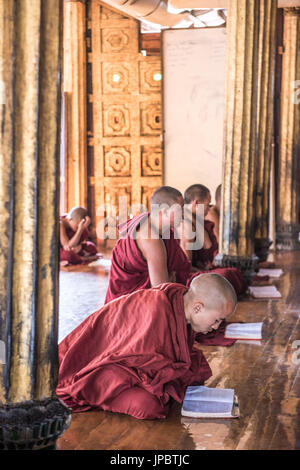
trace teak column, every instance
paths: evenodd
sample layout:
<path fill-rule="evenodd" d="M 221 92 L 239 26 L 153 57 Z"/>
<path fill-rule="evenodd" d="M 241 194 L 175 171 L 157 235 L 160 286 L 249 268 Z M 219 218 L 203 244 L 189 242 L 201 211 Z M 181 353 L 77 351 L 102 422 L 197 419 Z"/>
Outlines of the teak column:
<path fill-rule="evenodd" d="M 256 145 L 256 128 L 257 124 L 256 111 L 258 71 L 259 30 L 260 16 L 259 1 L 255 0 L 230 0 L 229 5 L 227 27 L 227 65 L 224 140 L 224 150 L 222 196 L 220 228 L 220 242 L 219 253 L 215 260 L 216 265 L 229 266 L 236 266 L 242 268 L 245 273 L 253 269 L 256 259 L 254 255 L 254 196 Z"/>
<path fill-rule="evenodd" d="M 259 259 L 255 254 L 255 221 L 263 216 L 266 220 L 267 208 L 257 214 L 255 205 L 259 205 L 259 200 L 268 203 L 267 197 L 269 185 L 269 155 L 271 139 L 271 128 L 268 122 L 268 113 L 271 105 L 273 81 L 273 41 L 276 16 L 276 0 L 265 1 L 263 7 L 258 0 L 230 0 L 229 4 L 227 30 L 227 64 L 223 170 L 222 199 L 220 232 L 221 238 L 219 255 L 215 258 L 215 264 L 223 266 L 235 266 L 241 268 L 246 275 L 252 273 Z M 266 189 L 264 177 L 268 174 Z M 257 137 L 261 131 L 261 139 Z"/>
<path fill-rule="evenodd" d="M 65 111 L 66 113 L 66 136 L 67 140 L 65 148 L 67 149 L 65 157 L 65 210 L 69 211 L 72 207 L 80 205 L 87 208 L 87 106 L 86 102 L 87 98 L 86 81 L 86 9 L 85 0 L 64 0 L 64 37 L 63 41 L 64 55 L 64 74 L 63 89 L 66 101 Z"/>
<path fill-rule="evenodd" d="M 260 18 L 259 51 L 258 97 L 257 104 L 257 160 L 255 200 L 255 252 L 261 261 L 266 261 L 268 254 L 268 249 L 272 242 L 269 238 L 270 194 L 270 188 L 271 166 L 273 154 L 274 115 L 273 111 L 274 107 L 274 101 L 276 37 L 277 0 L 264 0 L 260 5 Z"/>
<path fill-rule="evenodd" d="M 0 233 L 1 244 L 0 259 L 0 339 L 3 347 L 0 362 L 0 448 L 11 449 L 31 449 L 55 446 L 56 439 L 70 423 L 70 412 L 55 395 L 58 368 L 57 351 L 58 320 L 57 314 L 58 282 L 58 202 L 60 102 L 61 16 L 60 0 L 9 0 L 0 4 L 0 87 L 1 92 L 0 141 L 0 212 L 1 216 Z"/>
<path fill-rule="evenodd" d="M 286 8 L 284 11 L 284 44 L 282 70 L 281 109 L 280 142 L 279 157 L 277 175 L 277 225 L 276 232 L 278 250 L 292 250 L 300 248 L 299 238 L 300 226 L 299 221 L 300 199 L 300 8 Z"/>

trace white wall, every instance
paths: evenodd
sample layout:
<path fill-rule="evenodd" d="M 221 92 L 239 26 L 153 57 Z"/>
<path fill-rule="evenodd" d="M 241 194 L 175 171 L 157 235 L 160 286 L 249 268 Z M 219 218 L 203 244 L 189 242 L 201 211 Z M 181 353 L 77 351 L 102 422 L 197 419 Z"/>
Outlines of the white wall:
<path fill-rule="evenodd" d="M 166 30 L 162 33 L 163 41 L 162 45 L 163 53 L 163 101 L 164 155 L 164 184 L 172 186 L 183 192 L 191 184 L 199 183 L 208 186 L 212 193 L 213 202 L 216 187 L 222 182 L 223 130 L 224 110 L 225 72 L 226 36 L 225 28 L 202 29 Z"/>

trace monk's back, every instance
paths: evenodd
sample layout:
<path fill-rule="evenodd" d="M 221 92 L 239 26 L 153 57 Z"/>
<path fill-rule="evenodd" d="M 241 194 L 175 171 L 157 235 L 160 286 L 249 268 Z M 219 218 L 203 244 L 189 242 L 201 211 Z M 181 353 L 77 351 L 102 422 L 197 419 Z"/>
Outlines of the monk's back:
<path fill-rule="evenodd" d="M 105 301 L 106 303 L 122 295 L 131 293 L 142 288 L 147 289 L 151 287 L 147 262 L 143 256 L 137 244 L 136 236 L 137 230 L 141 224 L 145 223 L 149 217 L 149 213 L 143 213 L 128 221 L 120 227 L 120 238 L 114 248 L 112 254 L 112 263 L 110 273 L 108 290 Z M 167 263 L 169 272 L 176 271 L 176 281 L 185 285 L 190 273 L 190 263 L 179 245 L 179 241 L 175 239 L 173 231 L 171 231 L 169 239 L 163 239 L 167 254 Z"/>

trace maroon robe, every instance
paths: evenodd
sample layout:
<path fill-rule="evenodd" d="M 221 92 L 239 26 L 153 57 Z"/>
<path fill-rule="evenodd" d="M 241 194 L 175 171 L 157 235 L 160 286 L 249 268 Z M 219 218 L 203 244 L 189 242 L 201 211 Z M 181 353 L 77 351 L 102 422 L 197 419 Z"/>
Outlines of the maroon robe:
<path fill-rule="evenodd" d="M 199 270 L 199 273 L 193 274 L 189 280 L 189 285 L 193 278 L 202 272 L 219 274 L 227 279 L 232 285 L 236 292 L 237 296 L 244 294 L 247 290 L 248 286 L 247 282 L 242 273 L 239 269 L 235 268 L 227 267 L 218 268 L 214 267 L 213 262 L 214 258 L 218 252 L 218 243 L 213 231 L 214 223 L 208 220 L 204 220 L 204 227 L 208 234 L 212 244 L 209 249 L 204 249 L 194 250 L 192 254 L 192 265 L 197 267 L 197 262 L 200 262 L 205 265 L 211 263 L 213 267 L 206 271 Z"/>
<path fill-rule="evenodd" d="M 80 240 L 78 244 L 82 245 L 81 251 L 77 254 L 70 250 L 64 250 L 60 243 L 60 261 L 67 261 L 71 264 L 85 264 L 81 257 L 88 253 L 88 256 L 97 255 L 97 249 L 96 245 L 92 242 L 88 240 L 89 236 L 89 232 L 87 228 L 83 230 Z M 66 234 L 69 240 L 76 234 L 70 227 L 66 227 Z M 60 221 L 61 220 L 66 217 L 65 215 L 60 217 Z"/>
<path fill-rule="evenodd" d="M 105 305 L 86 319 L 59 344 L 59 378 L 56 394 L 75 412 L 99 409 L 129 414 L 140 419 L 166 418 L 171 398 L 182 403 L 187 385 L 201 385 L 213 374 L 202 352 L 198 350 L 192 350 L 195 334 L 186 323 L 184 311 L 183 296 L 188 288 L 174 283 L 167 283 L 154 288 L 141 290 L 121 297 Z"/>
<path fill-rule="evenodd" d="M 136 230 L 148 217 L 150 213 L 142 213 L 133 219 L 128 221 L 119 228 L 120 234 L 123 238 L 119 239 L 112 252 L 112 263 L 110 271 L 109 284 L 106 296 L 105 303 L 122 295 L 131 293 L 139 289 L 151 288 L 147 262 L 142 255 L 134 238 Z M 190 275 L 191 264 L 180 246 L 179 240 L 174 238 L 174 233 L 171 229 L 170 239 L 163 239 L 166 248 L 167 256 L 167 268 L 169 273 L 176 271 L 176 282 L 180 283 L 185 285 Z"/>

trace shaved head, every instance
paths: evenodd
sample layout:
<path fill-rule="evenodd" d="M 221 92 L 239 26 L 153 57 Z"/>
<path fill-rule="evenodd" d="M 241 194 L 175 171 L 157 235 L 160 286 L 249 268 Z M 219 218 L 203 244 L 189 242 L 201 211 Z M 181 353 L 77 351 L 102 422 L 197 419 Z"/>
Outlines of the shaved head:
<path fill-rule="evenodd" d="M 174 188 L 169 186 L 163 186 L 159 188 L 154 192 L 154 193 L 151 200 L 151 205 L 155 205 L 153 204 L 160 205 L 165 204 L 169 206 L 169 207 L 179 202 L 179 200 L 183 197 L 181 193 L 181 192 Z"/>
<path fill-rule="evenodd" d="M 73 207 L 68 214 L 68 218 L 73 220 L 75 221 L 79 221 L 85 218 L 88 214 L 87 210 L 83 207 L 79 206 L 75 206 L 77 207 Z"/>
<path fill-rule="evenodd" d="M 191 289 L 195 298 L 203 296 L 205 293 L 206 301 L 207 305 L 211 308 L 217 307 L 218 308 L 222 308 L 222 304 L 229 303 L 235 308 L 237 301 L 237 297 L 234 288 L 228 280 L 222 276 L 216 273 L 205 273 L 201 274 L 193 279 L 190 285 L 190 289 Z"/>
<path fill-rule="evenodd" d="M 206 199 L 210 197 L 210 190 L 206 187 L 203 185 L 199 184 L 195 184 L 187 188 L 184 194 L 184 200 L 186 204 L 190 204 L 196 199 L 198 199 L 200 203 L 203 203 Z"/>
<path fill-rule="evenodd" d="M 204 333 L 204 334 L 217 329 L 222 322 L 235 310 L 237 302 L 237 297 L 234 289 L 230 282 L 221 275 L 214 273 L 203 273 L 194 278 L 191 283 L 189 290 L 184 296 L 184 307 L 187 323 L 190 323 L 194 331 Z"/>

